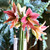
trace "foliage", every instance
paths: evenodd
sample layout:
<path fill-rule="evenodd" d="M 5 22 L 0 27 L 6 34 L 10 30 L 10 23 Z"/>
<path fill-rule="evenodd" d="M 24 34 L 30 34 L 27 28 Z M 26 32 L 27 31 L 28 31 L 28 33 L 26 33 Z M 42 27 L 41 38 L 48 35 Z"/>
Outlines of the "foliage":
<path fill-rule="evenodd" d="M 0 7 L 4 6 L 8 6 L 8 1 L 10 0 L 0 0 Z M 3 2 L 4 2 L 4 3 L 3 4 Z"/>
<path fill-rule="evenodd" d="M 1 40 L 0 44 L 1 48 L 0 47 L 1 50 L 5 50 L 7 48 L 9 50 L 11 48 L 8 48 L 12 45 L 13 41 L 12 43 L 13 35 L 13 27 L 10 31 L 9 25 L 6 24 L 8 23 L 4 24 L 3 23 L 6 19 L 7 15 L 5 18 L 5 13 L 4 15 L 3 12 L 1 12 L 0 13 L 3 13 L 1 14 L 0 17 L 0 42 Z"/>

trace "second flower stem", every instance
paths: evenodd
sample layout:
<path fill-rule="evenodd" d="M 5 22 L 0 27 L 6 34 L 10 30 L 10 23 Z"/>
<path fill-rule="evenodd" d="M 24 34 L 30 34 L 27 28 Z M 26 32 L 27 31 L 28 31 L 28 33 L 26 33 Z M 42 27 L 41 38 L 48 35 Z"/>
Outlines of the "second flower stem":
<path fill-rule="evenodd" d="M 22 31 L 22 50 L 24 50 L 24 31 Z"/>
<path fill-rule="evenodd" d="M 21 49 L 22 45 L 22 27 L 20 27 L 20 32 L 19 43 L 19 50 L 23 50 Z"/>

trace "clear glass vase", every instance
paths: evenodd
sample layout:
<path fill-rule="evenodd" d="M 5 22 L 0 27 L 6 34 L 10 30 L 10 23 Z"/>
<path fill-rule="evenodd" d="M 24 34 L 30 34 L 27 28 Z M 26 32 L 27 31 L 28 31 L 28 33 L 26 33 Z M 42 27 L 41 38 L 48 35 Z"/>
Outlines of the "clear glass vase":
<path fill-rule="evenodd" d="M 14 49 L 12 50 L 19 50 L 19 43 L 20 39 L 18 38 L 14 38 Z M 27 43 L 26 39 L 24 39 L 23 50 L 27 50 Z"/>

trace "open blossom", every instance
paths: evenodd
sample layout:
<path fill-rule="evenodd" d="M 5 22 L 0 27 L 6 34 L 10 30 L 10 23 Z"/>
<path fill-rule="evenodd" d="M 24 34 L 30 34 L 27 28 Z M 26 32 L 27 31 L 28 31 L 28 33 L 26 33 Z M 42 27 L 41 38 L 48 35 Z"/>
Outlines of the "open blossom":
<path fill-rule="evenodd" d="M 43 25 L 47 22 L 44 22 L 43 24 L 39 26 L 35 26 L 36 29 L 34 31 L 32 28 L 32 33 L 34 34 L 37 39 L 38 41 L 38 39 L 41 40 L 42 40 L 41 35 L 41 34 L 46 35 L 45 31 L 44 33 L 43 31 L 47 29 L 49 26 L 45 26 Z"/>
<path fill-rule="evenodd" d="M 11 21 L 11 25 L 10 28 L 14 27 L 14 25 L 18 20 L 17 11 L 16 13 L 17 9 L 15 8 L 17 8 L 15 4 L 16 3 L 13 3 L 13 7 L 12 10 L 6 11 L 3 12 L 5 13 L 9 16 L 8 21 L 7 19 L 4 23 Z"/>
<path fill-rule="evenodd" d="M 32 28 L 30 29 L 34 29 L 34 25 L 39 25 L 39 21 L 38 23 L 37 19 L 39 16 L 39 14 L 35 13 L 34 14 L 30 8 L 28 8 L 27 12 L 26 10 L 26 14 L 21 20 L 21 22 L 24 24 L 22 26 L 24 31 L 26 26 Z"/>

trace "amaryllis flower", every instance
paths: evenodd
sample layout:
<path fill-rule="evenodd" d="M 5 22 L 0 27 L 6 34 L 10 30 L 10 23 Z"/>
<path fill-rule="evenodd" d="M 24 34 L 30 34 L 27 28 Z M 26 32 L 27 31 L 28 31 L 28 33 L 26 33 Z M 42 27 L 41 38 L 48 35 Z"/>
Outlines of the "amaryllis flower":
<path fill-rule="evenodd" d="M 42 40 L 41 35 L 41 34 L 46 35 L 45 31 L 44 33 L 43 31 L 47 29 L 49 26 L 45 26 L 43 25 L 47 22 L 44 22 L 43 24 L 39 26 L 35 26 L 36 29 L 34 31 L 32 28 L 32 33 L 34 34 L 37 39 L 38 41 L 38 39 L 41 40 Z"/>
<path fill-rule="evenodd" d="M 26 10 L 26 14 L 21 20 L 22 24 L 23 22 L 23 27 L 22 25 L 24 31 L 26 26 L 31 28 L 34 29 L 34 25 L 37 24 L 35 25 L 39 25 L 39 21 L 38 23 L 37 19 L 39 16 L 39 14 L 35 13 L 34 14 L 30 8 L 28 8 L 27 12 Z"/>
<path fill-rule="evenodd" d="M 12 10 L 6 11 L 3 12 L 5 13 L 9 16 L 8 20 L 3 23 L 5 23 L 11 21 L 12 22 L 10 28 L 14 27 L 14 25 L 18 20 L 17 11 L 15 3 L 13 3 L 13 7 Z"/>

